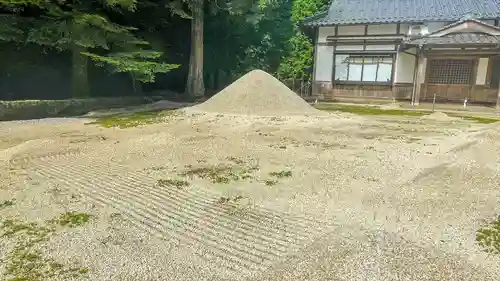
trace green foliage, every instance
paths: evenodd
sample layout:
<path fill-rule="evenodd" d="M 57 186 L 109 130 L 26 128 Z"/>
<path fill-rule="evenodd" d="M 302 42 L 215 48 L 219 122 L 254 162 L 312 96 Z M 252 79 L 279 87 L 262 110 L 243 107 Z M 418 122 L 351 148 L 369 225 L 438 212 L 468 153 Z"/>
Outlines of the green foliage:
<path fill-rule="evenodd" d="M 21 48 L 27 43 L 61 51 L 71 51 L 75 54 L 79 53 L 97 65 L 104 67 L 112 73 L 119 72 L 130 73 L 132 79 L 147 83 L 155 82 L 156 74 L 165 73 L 180 67 L 178 63 L 188 63 L 187 51 L 190 41 L 188 20 L 192 19 L 191 9 L 195 0 L 171 0 L 167 1 L 133 0 L 74 1 L 64 0 L 54 1 L 42 0 L 0 0 L 0 41 L 17 42 Z M 205 84 L 210 88 L 219 89 L 249 71 L 258 68 L 277 75 L 282 80 L 308 78 L 313 59 L 312 55 L 313 49 L 309 38 L 298 27 L 298 23 L 303 19 L 321 10 L 328 4 L 326 0 L 291 0 L 269 1 L 228 0 L 224 1 L 208 1 L 205 14 L 204 65 Z M 178 54 L 175 64 L 166 63 L 166 59 L 160 55 L 165 52 Z M 75 69 L 83 69 L 87 62 L 84 58 L 80 63 L 81 68 L 76 65 Z M 185 36 L 174 30 L 185 30 Z M 177 50 L 171 50 L 174 44 Z M 82 75 L 81 80 L 87 79 Z"/>
<path fill-rule="evenodd" d="M 175 64 L 169 64 L 152 61 L 157 59 L 161 56 L 161 52 L 147 51 L 140 51 L 142 52 L 115 53 L 108 56 L 102 56 L 86 52 L 82 53 L 82 54 L 91 58 L 98 66 L 109 66 L 112 72 L 122 72 L 131 73 L 138 80 L 144 82 L 154 82 L 156 73 L 166 73 L 173 69 L 177 68 L 181 65 Z"/>
<path fill-rule="evenodd" d="M 74 1 L 19 0 L 1 0 L 0 5 L 0 10 L 11 12 L 0 16 L 0 40 L 13 42 L 34 44 L 61 51 L 70 50 L 83 50 L 82 54 L 89 57 L 100 66 L 107 66 L 113 72 L 130 72 L 133 78 L 143 82 L 153 82 L 156 73 L 165 73 L 179 66 L 165 63 L 160 60 L 162 53 L 150 51 L 149 43 L 141 38 L 139 30 L 135 27 L 130 25 L 130 21 L 122 21 L 126 24 L 121 24 L 112 18 L 123 18 L 124 13 L 136 11 L 138 5 L 137 0 Z M 32 17 L 24 16 L 22 11 L 33 8 L 37 11 L 36 16 Z"/>
<path fill-rule="evenodd" d="M 310 80 L 310 73 L 309 71 L 313 64 L 313 48 L 312 44 L 306 36 L 300 32 L 298 32 L 288 40 L 290 52 L 287 56 L 286 55 L 283 59 L 278 70 L 278 74 L 280 78 L 285 79 L 301 79 L 306 78 L 306 80 Z"/>
<path fill-rule="evenodd" d="M 109 6 L 114 7 L 118 7 L 132 11 L 136 9 L 136 5 L 138 1 L 139 0 L 105 0 L 104 2 Z"/>
<path fill-rule="evenodd" d="M 325 0 L 294 0 L 293 2 L 291 19 L 295 27 L 295 34 L 288 39 L 287 46 L 288 53 L 283 57 L 278 70 L 278 76 L 282 79 L 310 79 L 310 69 L 312 68 L 313 60 L 313 45 L 309 38 L 299 29 L 298 24 L 305 18 L 323 10 L 328 5 L 329 1 Z"/>
<path fill-rule="evenodd" d="M 0 13 L 0 41 L 7 41 L 9 42 L 16 41 L 14 42 L 21 41 L 23 37 L 23 33 L 22 26 L 17 23 L 15 19 L 16 19 L 15 16 L 9 15 L 1 15 Z"/>
<path fill-rule="evenodd" d="M 313 47 L 310 39 L 299 29 L 298 25 L 301 20 L 321 10 L 329 3 L 325 0 L 258 1 L 252 6 L 245 5 L 245 0 L 234 0 L 228 3 L 230 7 L 228 11 L 216 7 L 213 14 L 209 15 L 206 20 L 206 34 L 205 49 L 205 68 L 207 72 L 208 85 L 215 84 L 220 80 L 227 83 L 239 77 L 248 71 L 258 68 L 277 75 L 280 80 L 310 78 L 309 74 L 313 61 Z"/>
<path fill-rule="evenodd" d="M 233 81 L 249 71 L 258 68 L 274 74 L 280 63 L 281 57 L 285 55 L 287 40 L 293 33 L 293 25 L 291 19 L 292 1 L 282 1 L 270 2 L 264 7 L 255 6 L 243 8 L 243 0 L 231 1 L 229 10 L 222 10 L 216 7 L 214 14 L 207 15 L 205 29 L 207 34 L 205 41 L 205 67 L 207 75 L 207 85 L 215 84 L 219 86 Z"/>
<path fill-rule="evenodd" d="M 187 19 L 192 19 L 192 16 L 190 11 L 189 10 L 190 7 L 191 9 L 192 3 L 190 0 L 171 0 L 173 1 L 168 1 L 165 5 L 172 13 L 182 18 Z"/>

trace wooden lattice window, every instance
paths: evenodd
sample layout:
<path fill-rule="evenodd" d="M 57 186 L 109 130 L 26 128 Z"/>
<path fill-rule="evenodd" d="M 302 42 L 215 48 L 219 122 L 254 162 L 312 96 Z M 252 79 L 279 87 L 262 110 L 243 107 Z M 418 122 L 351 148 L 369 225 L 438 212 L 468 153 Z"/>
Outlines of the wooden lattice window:
<path fill-rule="evenodd" d="M 473 60 L 447 59 L 435 59 L 430 61 L 428 83 L 433 84 L 470 84 L 473 70 Z"/>

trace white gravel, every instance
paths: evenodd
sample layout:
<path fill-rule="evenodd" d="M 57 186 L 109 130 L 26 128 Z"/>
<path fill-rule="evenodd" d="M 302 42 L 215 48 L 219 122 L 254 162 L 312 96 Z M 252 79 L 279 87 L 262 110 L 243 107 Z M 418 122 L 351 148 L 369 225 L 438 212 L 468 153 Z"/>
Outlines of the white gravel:
<path fill-rule="evenodd" d="M 14 125 L 2 135 L 12 139 L 2 152 L 10 151 L 9 179 L 3 181 L 0 198 L 16 198 L 14 206 L 0 210 L 0 215 L 41 221 L 65 210 L 81 210 L 95 215 L 98 219 L 84 227 L 59 232 L 41 247 L 44 253 L 65 264 L 77 263 L 90 269 L 88 276 L 91 280 L 438 280 L 500 280 L 500 258 L 486 255 L 474 242 L 475 230 L 486 220 L 499 212 L 500 131 L 497 127 L 462 122 L 446 123 L 399 117 L 380 121 L 336 114 L 325 117 L 248 117 L 207 114 L 194 116 L 173 116 L 163 124 L 124 130 L 112 129 L 106 130 L 81 123 L 70 126 L 49 126 Z M 157 179 L 174 178 L 189 165 L 204 167 L 219 163 L 236 165 L 228 157 L 235 157 L 247 164 L 260 166 L 250 179 L 224 185 L 197 178 L 186 178 L 192 185 L 182 189 L 155 186 Z M 240 213 L 216 203 L 220 196 L 245 196 L 245 209 Z M 279 179 L 276 185 L 268 186 L 263 182 L 272 178 L 268 173 L 291 170 L 293 177 Z M 31 139 L 51 139 L 51 145 L 29 149 Z M 15 144 L 25 144 L 27 149 L 15 150 Z M 76 193 L 78 200 L 71 200 Z"/>

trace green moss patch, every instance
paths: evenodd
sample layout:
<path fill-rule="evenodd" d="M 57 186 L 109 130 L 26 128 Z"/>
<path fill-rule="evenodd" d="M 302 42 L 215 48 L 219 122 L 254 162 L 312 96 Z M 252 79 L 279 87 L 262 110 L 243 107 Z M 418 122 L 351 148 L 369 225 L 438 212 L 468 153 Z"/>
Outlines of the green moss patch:
<path fill-rule="evenodd" d="M 73 277 L 73 278 L 88 273 L 88 268 L 73 267 L 69 267 L 56 262 L 51 259 L 43 257 L 39 251 L 33 250 L 29 247 L 25 247 L 21 245 L 15 248 L 10 254 L 9 261 L 6 268 L 6 272 L 7 276 L 13 276 L 6 279 L 9 281 L 20 281 L 22 280 L 27 281 L 44 280 L 50 278 L 56 278 L 62 280 Z"/>
<path fill-rule="evenodd" d="M 93 217 L 90 215 L 85 213 L 67 212 L 54 219 L 49 221 L 49 223 L 56 225 L 71 227 L 71 228 L 83 225 L 87 223 Z"/>
<path fill-rule="evenodd" d="M 189 186 L 189 182 L 183 180 L 173 179 L 161 179 L 157 181 L 157 185 L 161 187 L 176 187 L 179 189 L 181 189 Z"/>
<path fill-rule="evenodd" d="M 244 197 L 240 195 L 236 195 L 238 196 L 230 197 L 220 197 L 217 201 L 218 204 L 223 204 L 232 203 L 230 202 L 236 203 L 241 200 L 245 198 Z"/>
<path fill-rule="evenodd" d="M 361 115 L 369 115 L 374 116 L 378 115 L 383 116 L 413 116 L 417 117 L 427 115 L 431 113 L 430 111 L 426 111 L 422 110 L 419 111 L 415 110 L 393 109 L 383 109 L 375 106 L 347 105 L 343 104 L 327 103 L 321 103 L 314 106 L 318 109 L 328 111 L 335 111 L 346 112 Z M 468 116 L 464 116 L 464 115 L 445 112 L 448 116 L 458 117 L 468 121 L 471 121 L 479 123 L 486 124 L 494 123 L 500 121 L 500 119 L 484 117 Z"/>
<path fill-rule="evenodd" d="M 265 180 L 264 183 L 266 186 L 273 186 L 279 183 L 277 182 L 279 181 L 273 180 Z"/>
<path fill-rule="evenodd" d="M 14 238 L 20 236 L 28 236 L 32 242 L 43 241 L 46 237 L 54 232 L 54 229 L 50 227 L 41 226 L 35 223 L 27 223 L 16 220 L 10 219 L 5 219 L 0 226 L 1 233 L 0 238 Z"/>
<path fill-rule="evenodd" d="M 196 176 L 200 178 L 210 180 L 214 183 L 219 183 L 226 184 L 232 181 L 237 181 L 244 180 L 252 178 L 252 172 L 258 170 L 258 166 L 245 166 L 241 167 L 228 165 L 217 165 L 205 167 L 193 167 L 188 165 L 186 170 L 178 175 L 183 176 Z"/>
<path fill-rule="evenodd" d="M 15 200 L 11 199 L 13 200 L 8 200 L 0 201 L 0 209 L 1 209 L 12 206 L 15 204 Z"/>
<path fill-rule="evenodd" d="M 5 263 L 5 271 L 2 280 L 13 281 L 32 281 L 45 280 L 51 278 L 59 280 L 64 280 L 69 278 L 73 278 L 89 273 L 87 268 L 63 265 L 50 258 L 44 257 L 41 252 L 37 249 L 37 245 L 46 241 L 55 233 L 56 229 L 51 223 L 54 221 L 62 221 L 61 217 L 66 218 L 65 221 L 75 221 L 64 215 L 51 221 L 46 225 L 42 225 L 33 222 L 29 223 L 13 219 L 0 220 L 0 239 L 5 240 L 10 240 L 15 245 L 11 251 L 7 253 L 6 258 L 1 262 Z M 78 215 L 77 223 L 72 225 L 80 225 L 85 219 Z M 68 222 L 63 225 L 69 225 Z"/>
<path fill-rule="evenodd" d="M 274 177 L 281 178 L 291 177 L 292 175 L 292 171 L 282 171 L 278 172 L 270 172 L 269 175 Z"/>
<path fill-rule="evenodd" d="M 452 116 L 459 117 L 461 118 L 468 121 L 471 121 L 483 124 L 489 124 L 494 123 L 500 121 L 499 119 L 483 117 L 469 116 L 465 116 L 449 114 L 447 115 Z"/>
<path fill-rule="evenodd" d="M 270 172 L 269 175 L 270 176 L 276 179 L 268 179 L 264 181 L 264 184 L 267 186 L 273 186 L 279 183 L 278 179 L 288 178 L 292 176 L 292 171 L 288 171 L 282 170 L 283 171 L 275 172 Z"/>
<path fill-rule="evenodd" d="M 491 221 L 486 225 L 477 231 L 476 236 L 476 240 L 481 247 L 487 252 L 495 254 L 500 254 L 500 216 L 498 216 L 496 220 Z"/>
<path fill-rule="evenodd" d="M 319 110 L 332 111 L 338 111 L 351 113 L 361 115 L 378 115 L 401 116 L 419 116 L 428 115 L 430 112 L 421 111 L 417 111 L 397 109 L 382 109 L 378 107 L 372 106 L 342 105 L 344 104 L 321 104 L 321 103 L 314 106 Z"/>
<path fill-rule="evenodd" d="M 160 111 L 155 111 L 139 112 L 128 114 L 118 114 L 99 118 L 95 121 L 86 124 L 94 124 L 99 125 L 106 128 L 118 128 L 123 129 L 128 128 L 157 123 L 161 122 L 162 118 L 163 117 L 174 114 L 175 110 L 164 110 Z"/>

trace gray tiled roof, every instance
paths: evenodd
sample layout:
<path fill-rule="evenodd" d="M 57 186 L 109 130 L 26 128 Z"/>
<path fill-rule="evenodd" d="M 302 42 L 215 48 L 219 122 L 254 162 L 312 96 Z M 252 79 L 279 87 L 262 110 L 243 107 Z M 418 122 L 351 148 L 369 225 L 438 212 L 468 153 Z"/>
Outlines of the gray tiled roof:
<path fill-rule="evenodd" d="M 457 33 L 459 34 L 454 34 L 446 36 L 440 37 L 427 37 L 411 40 L 406 44 L 413 45 L 426 45 L 430 44 L 441 45 L 466 44 L 499 44 L 499 39 L 495 36 L 488 35 L 484 34 L 470 33 Z"/>
<path fill-rule="evenodd" d="M 463 19 L 447 25 L 439 29 L 434 31 L 430 34 L 425 35 L 428 36 L 432 36 L 430 35 L 435 34 L 451 28 L 467 22 L 471 22 L 471 23 L 479 25 L 484 26 L 491 29 L 500 30 L 500 27 L 486 23 L 487 22 L 482 21 L 472 18 L 465 18 Z"/>
<path fill-rule="evenodd" d="M 344 24 L 392 23 L 399 22 L 445 21 L 455 21 L 461 19 L 467 14 L 474 14 L 475 18 L 486 19 L 500 18 L 500 1 L 496 0 L 333 0 L 328 12 L 324 12 L 308 18 L 304 20 L 303 25 L 308 26 L 318 26 Z"/>

